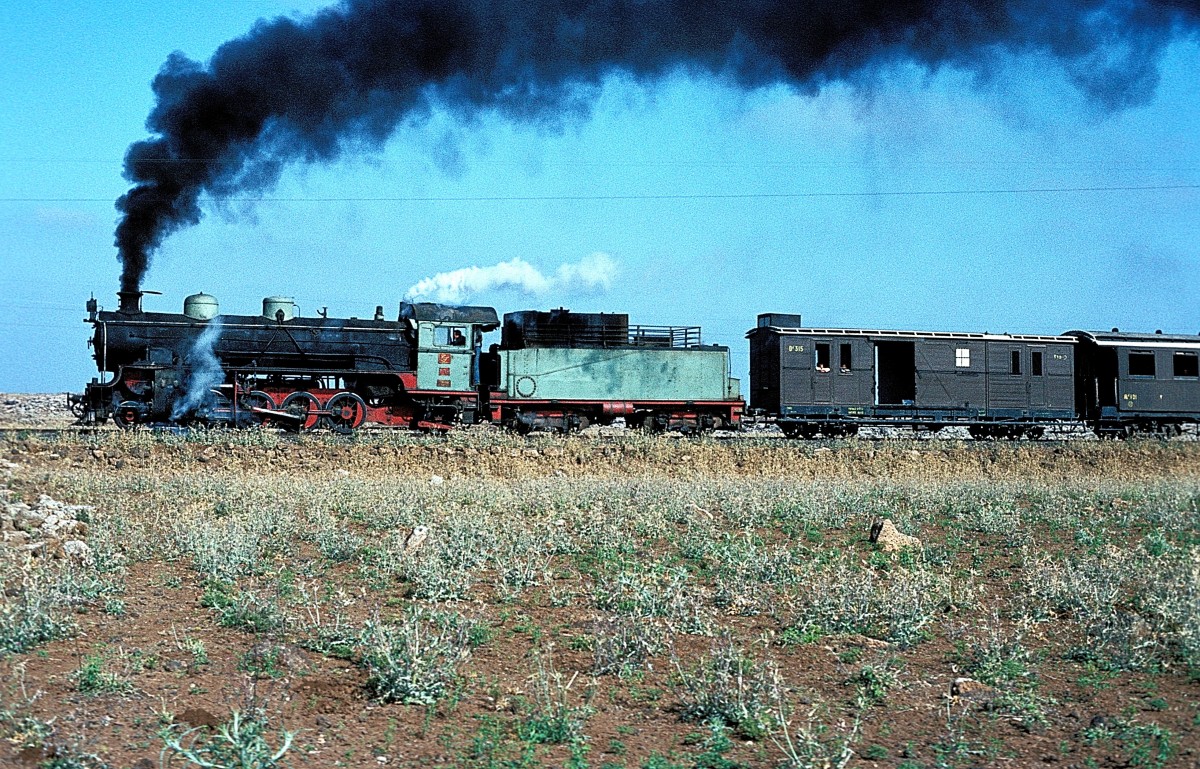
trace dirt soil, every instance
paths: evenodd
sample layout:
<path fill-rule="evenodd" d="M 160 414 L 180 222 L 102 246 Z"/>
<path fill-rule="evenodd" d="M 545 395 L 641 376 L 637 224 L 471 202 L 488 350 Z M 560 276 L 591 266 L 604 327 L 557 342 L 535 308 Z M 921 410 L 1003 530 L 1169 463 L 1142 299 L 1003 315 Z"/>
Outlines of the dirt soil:
<path fill-rule="evenodd" d="M 102 434 L 59 437 L 11 432 L 0 440 L 3 502 L 35 505 L 41 495 L 87 507 L 89 556 L 4 554 L 7 611 L 51 579 L 72 581 L 64 617 L 73 627 L 0 657 L 0 766 L 196 766 L 166 747 L 168 738 L 204 744 L 236 713 L 262 713 L 270 746 L 295 735 L 282 763 L 294 766 L 694 767 L 1197 766 L 1200 750 L 1200 652 L 1182 652 L 1200 611 L 1128 639 L 1161 639 L 1135 664 L 1090 638 L 1102 624 L 1084 622 L 1067 601 L 1035 619 L 1023 613 L 1032 579 L 1076 558 L 1145 560 L 1146 543 L 1163 541 L 1163 557 L 1195 558 L 1200 540 L 1200 445 L 1194 443 L 974 444 L 967 442 L 725 442 L 651 438 L 378 437 Z M 471 644 L 448 687 L 428 705 L 381 698 L 361 654 L 333 644 L 335 614 L 354 633 L 370 621 L 401 624 L 415 606 L 453 614 L 471 623 Z M 451 529 L 504 539 L 506 494 L 519 498 L 510 525 L 551 537 L 557 525 L 580 533 L 607 510 L 629 524 L 609 539 L 578 534 L 585 547 L 524 546 L 545 556 L 527 587 L 508 589 L 503 552 L 475 565 L 465 596 L 447 600 L 421 598 L 428 572 L 378 565 L 399 552 L 414 523 L 431 522 L 426 554 Z M 722 598 L 732 580 L 786 555 L 789 570 L 810 575 L 818 562 L 896 588 L 909 575 L 931 575 L 965 590 L 937 604 L 912 636 L 876 623 L 848 630 L 805 625 L 802 608 L 829 585 L 746 577 L 745 597 Z M 621 618 L 659 630 L 646 659 L 620 674 L 597 672 L 599 644 Z M 707 629 L 697 630 L 671 611 L 629 607 L 678 577 L 690 586 L 670 599 L 689 602 Z M 20 407 L 0 394 L 0 418 L 14 426 L 43 426 L 64 418 L 53 398 Z M 881 511 L 922 540 L 917 547 L 887 554 L 867 537 Z M 284 619 L 258 622 L 233 613 L 231 596 L 267 599 Z M 790 487 L 817 510 L 793 526 L 771 499 Z M 257 548 L 253 565 L 228 577 L 205 565 L 244 547 Z M 701 715 L 690 686 L 733 701 L 724 710 L 744 717 Z M 712 672 L 731 647 L 747 665 L 730 679 Z M 477 495 L 487 523 L 474 527 L 464 488 Z M 283 500 L 296 519 L 254 517 Z M 594 486 L 612 497 L 586 510 L 582 494 Z M 1014 526 L 977 524 L 981 511 L 1009 516 Z M 1125 594 L 1113 606 L 1144 605 L 1137 594 Z M 0 634 L 18 635 L 0 610 Z M 720 547 L 695 543 L 698 531 Z M 609 604 L 603 592 L 628 590 Z M 920 601 L 893 591 L 889 601 Z"/>

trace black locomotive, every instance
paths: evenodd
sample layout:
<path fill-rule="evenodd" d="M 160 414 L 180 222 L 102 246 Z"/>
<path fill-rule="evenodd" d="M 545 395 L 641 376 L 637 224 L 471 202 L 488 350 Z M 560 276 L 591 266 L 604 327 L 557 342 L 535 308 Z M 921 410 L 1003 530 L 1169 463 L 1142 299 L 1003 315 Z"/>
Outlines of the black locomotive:
<path fill-rule="evenodd" d="M 297 316 L 294 302 L 288 297 L 266 297 L 262 316 L 220 315 L 215 298 L 203 293 L 186 298 L 183 314 L 142 312 L 140 293 L 122 293 L 117 311 L 100 311 L 94 299 L 88 302 L 89 320 L 95 328 L 91 342 L 99 371 L 112 376 L 105 381 L 93 380 L 82 395 L 71 397 L 72 407 L 82 423 L 92 424 L 112 418 L 121 426 L 172 423 L 229 423 L 241 426 L 272 422 L 297 429 L 330 428 L 349 431 L 369 421 L 388 426 L 441 429 L 479 419 L 481 406 L 477 381 L 480 339 L 500 324 L 493 308 L 403 304 L 396 320 L 385 320 L 380 306 L 371 319 Z"/>

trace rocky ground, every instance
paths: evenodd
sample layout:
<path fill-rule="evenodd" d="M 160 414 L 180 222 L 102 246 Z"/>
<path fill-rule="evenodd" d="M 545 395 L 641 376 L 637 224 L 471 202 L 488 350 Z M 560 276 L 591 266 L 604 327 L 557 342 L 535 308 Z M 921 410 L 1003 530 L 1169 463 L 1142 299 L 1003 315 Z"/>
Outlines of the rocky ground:
<path fill-rule="evenodd" d="M 56 428 L 66 426 L 74 421 L 74 417 L 68 409 L 66 393 L 0 393 L 0 427 Z"/>

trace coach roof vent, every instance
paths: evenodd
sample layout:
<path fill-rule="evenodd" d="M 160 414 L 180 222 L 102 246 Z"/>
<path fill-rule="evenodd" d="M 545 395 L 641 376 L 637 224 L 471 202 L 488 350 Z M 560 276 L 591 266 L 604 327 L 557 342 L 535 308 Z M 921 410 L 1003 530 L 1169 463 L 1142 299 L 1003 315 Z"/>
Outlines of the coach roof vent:
<path fill-rule="evenodd" d="M 802 318 L 800 314 L 771 313 L 763 313 L 758 315 L 758 328 L 778 327 L 779 328 L 798 328 L 802 327 Z"/>

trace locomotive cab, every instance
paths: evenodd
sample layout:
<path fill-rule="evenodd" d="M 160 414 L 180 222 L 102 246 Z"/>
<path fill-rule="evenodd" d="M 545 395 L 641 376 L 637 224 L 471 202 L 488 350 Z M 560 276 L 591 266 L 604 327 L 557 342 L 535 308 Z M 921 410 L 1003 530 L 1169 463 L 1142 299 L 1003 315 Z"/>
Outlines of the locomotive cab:
<path fill-rule="evenodd" d="M 499 327 L 499 321 L 494 309 L 489 307 L 452 307 L 430 303 L 401 304 L 400 319 L 408 321 L 415 344 L 416 391 L 436 396 L 452 394 L 473 396 L 481 390 L 485 392 L 483 371 L 485 367 L 482 348 L 484 334 Z M 464 421 L 474 421 L 474 414 L 463 414 Z"/>

